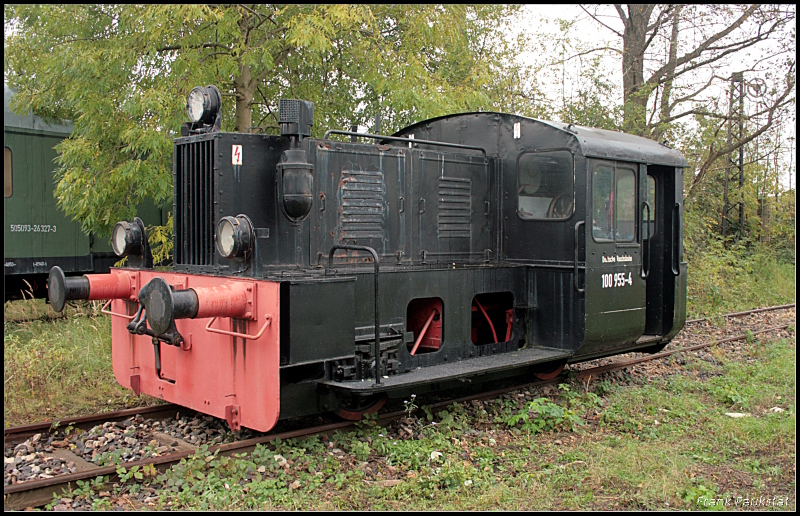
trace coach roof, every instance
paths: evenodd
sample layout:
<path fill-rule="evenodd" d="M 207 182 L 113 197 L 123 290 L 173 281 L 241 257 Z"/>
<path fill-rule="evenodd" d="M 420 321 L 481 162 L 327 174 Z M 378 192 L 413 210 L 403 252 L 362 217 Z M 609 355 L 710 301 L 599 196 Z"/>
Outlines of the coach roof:
<path fill-rule="evenodd" d="M 10 102 L 14 93 L 4 82 L 4 128 L 15 128 L 67 135 L 71 134 L 73 127 L 72 122 L 68 122 L 60 124 L 56 123 L 47 123 L 41 117 L 34 115 L 30 112 L 24 115 L 20 115 L 15 113 L 10 110 Z"/>

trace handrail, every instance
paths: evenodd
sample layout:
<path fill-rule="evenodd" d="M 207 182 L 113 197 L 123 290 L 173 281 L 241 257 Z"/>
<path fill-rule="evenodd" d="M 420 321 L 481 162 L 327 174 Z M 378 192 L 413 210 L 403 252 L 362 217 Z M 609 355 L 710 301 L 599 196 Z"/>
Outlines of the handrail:
<path fill-rule="evenodd" d="M 205 329 L 209 332 L 222 334 L 225 335 L 248 340 L 257 340 L 262 336 L 266 328 L 271 325 L 272 317 L 270 314 L 265 314 L 265 323 L 256 335 L 251 335 L 213 328 L 210 327 L 219 316 L 215 316 L 210 320 Z"/>
<path fill-rule="evenodd" d="M 371 253 L 374 263 L 374 334 L 375 338 L 374 349 L 376 367 L 375 372 L 375 384 L 380 385 L 380 362 L 379 307 L 379 258 L 377 252 L 372 248 L 367 246 L 349 245 L 334 245 L 329 252 L 329 260 L 328 267 L 331 267 L 334 254 L 337 249 L 361 251 L 365 251 Z"/>
<path fill-rule="evenodd" d="M 134 319 L 136 316 L 136 314 L 132 315 L 128 315 L 111 312 L 111 311 L 107 309 L 113 300 L 114 302 L 114 298 L 107 301 L 101 308 L 101 313 L 113 316 L 115 316 L 130 320 Z"/>
<path fill-rule="evenodd" d="M 362 133 L 338 130 L 327 130 L 322 139 L 328 139 L 329 134 L 335 134 L 364 137 L 375 139 L 380 139 L 394 141 L 401 141 L 411 143 L 417 143 L 471 150 L 480 150 L 485 157 L 487 154 L 486 150 L 481 147 L 445 142 L 397 137 L 391 136 Z"/>
<path fill-rule="evenodd" d="M 646 201 L 642 205 L 642 225 L 643 229 L 642 236 L 643 241 L 642 244 L 642 250 L 641 263 L 640 276 L 643 280 L 649 278 L 650 266 L 650 250 L 651 244 L 650 239 L 651 239 L 649 222 L 651 215 L 650 204 Z M 644 209 L 647 208 L 647 218 L 644 217 Z M 645 272 L 645 261 L 647 261 L 647 269 Z M 646 242 L 647 251 L 643 250 Z"/>
<path fill-rule="evenodd" d="M 680 264 L 675 265 L 679 260 L 679 252 L 681 228 L 681 218 L 680 203 L 675 203 L 672 212 L 672 245 L 673 247 L 671 251 L 671 268 L 674 276 L 680 276 Z"/>
<path fill-rule="evenodd" d="M 574 287 L 577 293 L 581 294 L 585 292 L 585 287 L 580 289 L 579 284 L 579 243 L 578 230 L 581 225 L 585 225 L 585 221 L 581 220 L 575 224 L 574 243 Z"/>

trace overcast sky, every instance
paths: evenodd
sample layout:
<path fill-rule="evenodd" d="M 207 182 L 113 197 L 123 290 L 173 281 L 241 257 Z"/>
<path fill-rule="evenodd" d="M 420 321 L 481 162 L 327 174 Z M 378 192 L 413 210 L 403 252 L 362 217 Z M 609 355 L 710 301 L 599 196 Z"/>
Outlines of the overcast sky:
<path fill-rule="evenodd" d="M 576 41 L 585 43 L 593 48 L 602 47 L 607 43 L 617 48 L 621 48 L 621 39 L 607 29 L 600 26 L 585 13 L 577 4 L 572 5 L 527 5 L 523 7 L 524 15 L 517 20 L 517 30 L 534 37 L 539 33 L 544 33 L 553 38 L 562 37 L 556 19 L 577 20 L 576 29 L 570 32 L 569 37 Z M 786 169 L 782 182 L 785 187 L 789 186 L 789 161 L 796 171 L 796 128 L 793 122 L 786 126 L 782 132 L 782 138 L 787 149 L 792 146 L 791 155 L 787 151 L 781 157 Z M 619 85 L 617 102 L 622 103 L 622 73 L 620 59 L 606 53 L 602 62 L 606 71 L 606 76 L 615 84 Z M 563 70 L 566 85 L 564 93 L 569 98 L 579 72 L 579 63 L 575 58 Z M 545 94 L 550 101 L 557 101 L 561 96 L 561 76 L 556 82 L 552 80 L 545 84 Z M 602 18 L 603 22 L 619 32 L 623 31 L 622 20 L 611 10 L 609 16 Z M 523 54 L 519 56 L 521 62 L 534 63 L 553 56 Z M 728 97 L 727 89 L 712 94 Z M 759 56 L 757 50 L 748 57 L 756 60 Z M 792 184 L 796 184 L 796 174 L 792 171 Z M 735 66 L 741 61 L 733 61 Z M 728 73 L 735 71 L 722 69 Z"/>

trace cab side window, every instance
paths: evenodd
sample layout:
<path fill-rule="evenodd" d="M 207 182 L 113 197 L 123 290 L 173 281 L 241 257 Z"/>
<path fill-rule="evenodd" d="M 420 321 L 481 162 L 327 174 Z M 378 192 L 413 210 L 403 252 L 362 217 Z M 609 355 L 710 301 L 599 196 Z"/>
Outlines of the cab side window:
<path fill-rule="evenodd" d="M 604 241 L 613 241 L 613 217 L 615 197 L 614 187 L 614 167 L 603 164 L 600 164 L 595 167 L 592 180 L 593 184 L 592 198 L 593 200 L 593 220 L 592 233 L 595 240 L 599 242 Z"/>
<path fill-rule="evenodd" d="M 520 154 L 517 161 L 518 181 L 517 187 L 518 199 L 518 216 L 524 220 L 565 219 L 571 217 L 574 210 L 574 179 L 573 156 L 569 151 L 528 152 Z"/>
<path fill-rule="evenodd" d="M 615 217 L 616 227 L 616 241 L 621 242 L 631 242 L 635 239 L 636 217 L 636 185 L 635 174 L 632 169 L 624 168 L 617 168 L 616 173 L 616 197 L 618 200 Z"/>
<path fill-rule="evenodd" d="M 595 241 L 600 242 L 634 242 L 636 233 L 636 176 L 633 169 L 625 167 L 619 167 L 610 163 L 598 163 L 593 170 L 592 179 L 592 234 Z"/>

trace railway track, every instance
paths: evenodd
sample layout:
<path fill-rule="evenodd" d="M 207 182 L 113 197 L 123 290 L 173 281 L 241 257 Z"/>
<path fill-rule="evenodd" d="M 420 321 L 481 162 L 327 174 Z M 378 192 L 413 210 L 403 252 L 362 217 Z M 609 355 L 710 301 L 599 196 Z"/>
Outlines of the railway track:
<path fill-rule="evenodd" d="M 265 434 L 244 433 L 237 436 L 224 436 L 223 423 L 171 404 L 155 406 L 4 429 L 5 462 L 17 466 L 33 456 L 33 463 L 41 454 L 67 466 L 59 468 L 50 467 L 51 473 L 42 478 L 19 480 L 4 487 L 4 506 L 11 509 L 42 506 L 50 502 L 54 494 L 77 487 L 77 482 L 107 476 L 113 481 L 117 474 L 117 465 L 105 465 L 103 458 L 112 456 L 96 452 L 113 440 L 131 445 L 137 441 L 148 442 L 126 458 L 118 454 L 126 468 L 151 464 L 161 471 L 190 456 L 213 435 L 218 439 L 236 437 L 236 442 L 221 442 L 212 440 L 208 450 L 223 455 L 250 453 L 255 447 L 278 439 L 282 440 L 351 429 L 356 424 L 350 421 L 308 426 L 302 422 L 282 423 L 277 429 Z M 788 324 L 767 326 L 719 338 L 707 338 L 699 333 L 693 337 L 704 342 L 687 344 L 650 355 L 631 353 L 614 357 L 613 361 L 603 360 L 578 364 L 569 373 L 578 378 L 597 378 L 603 374 L 627 369 L 635 365 L 701 349 L 786 329 Z M 512 386 L 461 398 L 444 400 L 429 405 L 434 412 L 452 404 L 491 399 L 519 390 L 563 383 L 563 375 L 553 379 Z M 726 318 L 738 318 L 775 311 L 793 309 L 796 305 L 791 304 L 726 314 Z M 384 426 L 407 415 L 405 409 L 379 413 L 377 423 Z M 70 441 L 69 434 L 78 431 L 84 438 L 79 447 Z M 215 431 L 206 429 L 196 420 L 218 425 Z M 693 328 L 707 320 L 695 319 L 686 322 Z M 679 337 L 692 334 L 686 330 L 673 342 L 692 339 Z M 47 447 L 39 446 L 48 441 Z"/>

